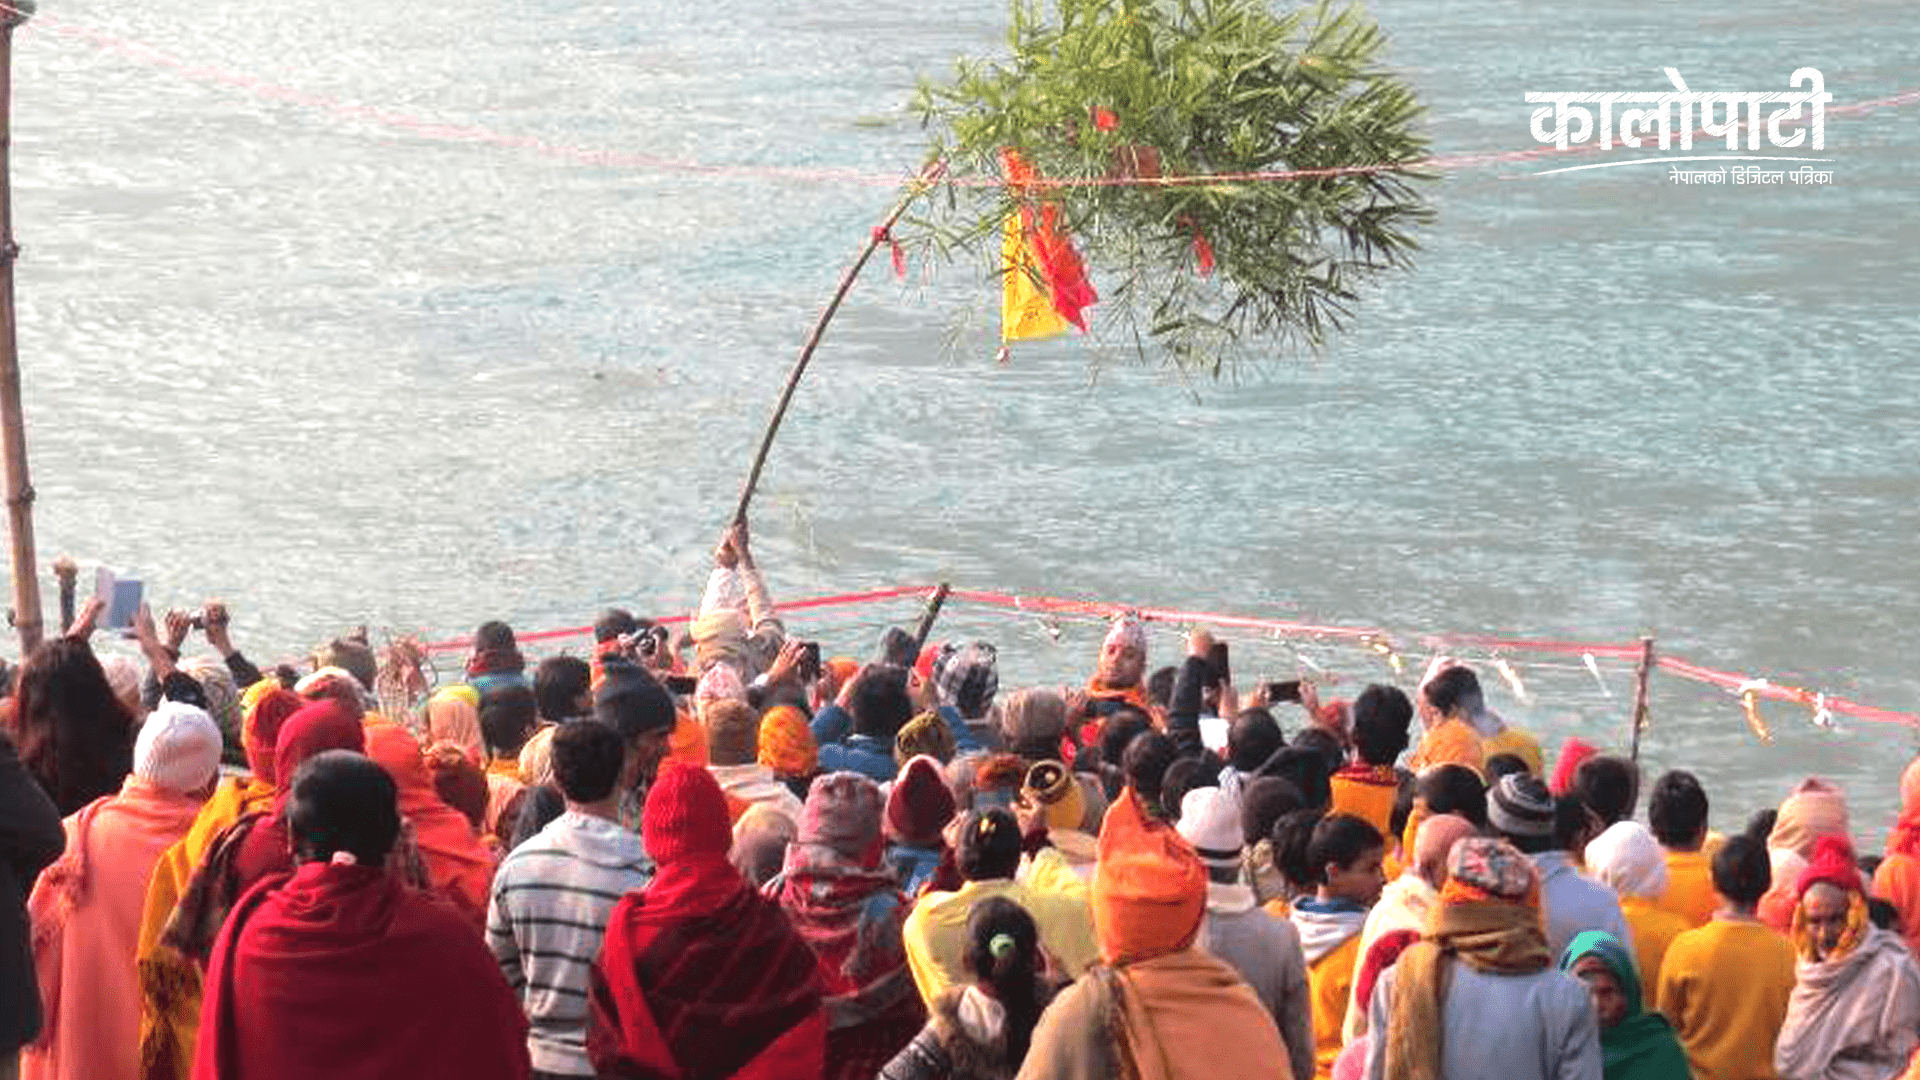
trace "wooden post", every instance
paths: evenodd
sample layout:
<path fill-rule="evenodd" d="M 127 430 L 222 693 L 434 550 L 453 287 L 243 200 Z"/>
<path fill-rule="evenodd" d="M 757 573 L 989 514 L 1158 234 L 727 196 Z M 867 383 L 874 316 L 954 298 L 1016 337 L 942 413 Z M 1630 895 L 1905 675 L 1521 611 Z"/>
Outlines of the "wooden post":
<path fill-rule="evenodd" d="M 928 190 L 930 185 L 946 170 L 944 161 L 937 160 L 925 166 L 882 224 L 874 230 L 857 258 L 844 274 L 834 295 L 817 320 L 790 372 L 765 431 L 760 446 L 740 495 L 732 521 L 735 525 L 743 523 L 776 434 L 799 383 L 827 327 L 874 251 L 883 243 L 891 243 L 891 230 L 911 204 Z"/>
<path fill-rule="evenodd" d="M 1654 639 L 1651 635 L 1640 638 L 1641 654 L 1636 673 L 1632 718 L 1631 746 L 1630 757 L 1637 765 L 1641 735 L 1648 725 L 1650 680 L 1655 660 Z"/>
<path fill-rule="evenodd" d="M 76 613 L 76 603 L 78 567 L 70 557 L 63 556 L 55 560 L 52 569 L 58 584 L 60 615 L 59 632 L 63 634 L 72 626 Z"/>
<path fill-rule="evenodd" d="M 933 626 L 939 615 L 950 590 L 950 584 L 942 582 L 928 599 L 924 612 L 915 630 L 915 643 L 916 655 L 920 649 L 924 648 Z"/>
<path fill-rule="evenodd" d="M 11 223 L 10 170 L 11 48 L 14 28 L 24 22 L 33 5 L 27 0 L 17 0 L 0 13 L 0 475 L 4 480 L 12 556 L 13 622 L 19 634 L 22 657 L 38 646 L 42 636 L 42 620 L 32 525 L 33 490 L 29 479 L 17 347 L 14 296 L 14 265 L 18 254 Z"/>

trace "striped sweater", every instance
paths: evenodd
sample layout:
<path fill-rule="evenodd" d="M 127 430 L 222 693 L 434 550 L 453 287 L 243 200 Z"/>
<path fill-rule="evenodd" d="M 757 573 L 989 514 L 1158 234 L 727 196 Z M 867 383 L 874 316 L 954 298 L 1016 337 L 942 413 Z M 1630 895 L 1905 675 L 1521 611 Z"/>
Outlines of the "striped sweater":
<path fill-rule="evenodd" d="M 585 1049 L 589 973 L 602 944 L 610 911 L 626 892 L 646 886 L 654 870 L 639 837 L 609 821 L 568 811 L 506 857 L 494 878 L 486 938 L 510 986 L 520 997 L 530 1022 L 528 1044 L 535 1071 L 589 1077 L 595 1075 Z"/>

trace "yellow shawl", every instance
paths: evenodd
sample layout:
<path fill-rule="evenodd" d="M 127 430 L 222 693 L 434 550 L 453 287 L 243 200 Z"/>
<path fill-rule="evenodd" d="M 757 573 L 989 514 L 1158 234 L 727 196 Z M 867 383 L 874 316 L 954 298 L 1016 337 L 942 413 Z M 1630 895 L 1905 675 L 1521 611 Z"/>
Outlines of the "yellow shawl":
<path fill-rule="evenodd" d="M 138 940 L 137 965 L 142 1001 L 140 1040 L 142 1080 L 184 1080 L 192 1072 L 201 1000 L 201 973 L 194 963 L 159 943 L 163 932 L 192 875 L 214 840 L 246 813 L 271 810 L 275 788 L 248 776 L 225 779 L 202 808 L 186 836 L 167 849 L 155 866 L 149 884 Z"/>

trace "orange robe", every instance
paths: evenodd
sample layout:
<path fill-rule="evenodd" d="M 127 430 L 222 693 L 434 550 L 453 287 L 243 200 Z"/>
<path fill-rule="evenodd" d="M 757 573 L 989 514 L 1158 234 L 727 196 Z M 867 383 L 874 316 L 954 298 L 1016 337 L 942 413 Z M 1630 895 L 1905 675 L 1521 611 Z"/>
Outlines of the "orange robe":
<path fill-rule="evenodd" d="M 1690 852 L 1668 851 L 1665 856 L 1670 885 L 1658 902 L 1660 907 L 1686 919 L 1690 927 L 1704 926 L 1720 906 L 1720 899 L 1713 885 L 1710 857 L 1703 851 Z"/>
<path fill-rule="evenodd" d="M 1483 741 L 1476 730 L 1464 720 L 1455 718 L 1446 720 L 1425 732 L 1409 763 L 1410 767 L 1417 772 L 1431 766 L 1446 763 L 1462 764 L 1484 774 L 1485 751 Z"/>
<path fill-rule="evenodd" d="M 35 958 L 47 1020 L 41 1036 L 21 1057 L 21 1076 L 27 1080 L 87 1080 L 135 1077 L 140 1064 L 141 998 L 135 963 L 149 878 L 165 852 L 185 837 L 202 808 L 199 798 L 165 791 L 142 779 L 129 776 L 116 796 L 103 797 L 64 820 L 68 841 L 65 855 L 40 875 L 29 902 Z"/>
<path fill-rule="evenodd" d="M 1641 896 L 1622 896 L 1619 903 L 1632 938 L 1631 944 L 1643 987 L 1646 1008 L 1653 1011 L 1659 1009 L 1658 990 L 1662 962 L 1674 939 L 1692 928 L 1684 917 L 1661 908 L 1656 901 Z"/>
<path fill-rule="evenodd" d="M 1360 818 L 1372 824 L 1391 845 L 1390 824 L 1398 792 L 1398 776 L 1392 766 L 1377 766 L 1354 764 L 1340 770 L 1331 780 L 1331 802 L 1329 813 L 1344 814 Z"/>
<path fill-rule="evenodd" d="M 1871 894 L 1891 903 L 1899 912 L 1901 933 L 1910 950 L 1920 955 L 1920 898 L 1920 790 L 1911 790 L 1907 779 L 1902 777 L 1903 809 L 1890 836 L 1885 857 L 1873 878 Z"/>
<path fill-rule="evenodd" d="M 1661 1012 L 1671 1021 L 1685 1049 L 1695 1080 L 1773 1080 L 1773 1053 L 1796 982 L 1796 955 L 1788 939 L 1757 923 L 1716 919 L 1706 926 L 1677 936 L 1663 959 L 1657 993 Z"/>
<path fill-rule="evenodd" d="M 389 773 L 396 785 L 399 811 L 410 826 L 432 889 L 458 907 L 478 931 L 485 929 L 495 862 L 465 816 L 441 800 L 434 788 L 422 749 L 411 733 L 395 725 L 383 724 L 367 728 L 367 753 Z"/>

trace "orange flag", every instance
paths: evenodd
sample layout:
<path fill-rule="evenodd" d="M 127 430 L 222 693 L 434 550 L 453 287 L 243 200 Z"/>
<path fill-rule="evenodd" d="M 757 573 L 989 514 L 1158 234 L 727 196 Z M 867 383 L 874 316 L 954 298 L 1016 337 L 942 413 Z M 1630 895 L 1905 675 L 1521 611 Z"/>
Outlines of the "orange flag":
<path fill-rule="evenodd" d="M 1028 204 L 1007 219 L 1003 244 L 1003 342 L 1064 333 L 1068 325 L 1087 330 L 1083 310 L 1098 300 L 1077 252 L 1058 225 L 1058 206 Z M 1008 183 L 1022 187 L 1033 182 L 1034 172 L 1017 151 L 1010 148 L 1002 151 L 1003 166 Z"/>

